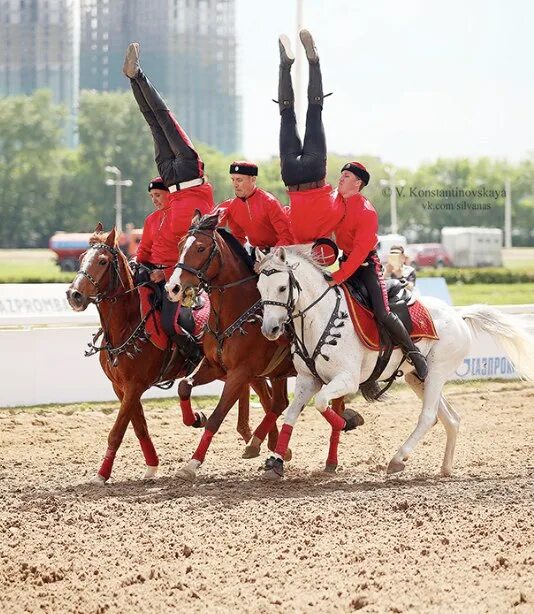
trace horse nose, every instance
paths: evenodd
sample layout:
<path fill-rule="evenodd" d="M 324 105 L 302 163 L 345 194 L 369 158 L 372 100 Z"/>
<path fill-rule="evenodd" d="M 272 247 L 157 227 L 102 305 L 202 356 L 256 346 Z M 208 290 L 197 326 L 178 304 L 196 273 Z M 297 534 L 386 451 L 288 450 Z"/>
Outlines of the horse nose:
<path fill-rule="evenodd" d="M 69 289 L 71 290 L 67 290 L 67 297 L 69 301 L 73 303 L 77 306 L 80 306 L 83 302 L 83 295 L 78 291 L 74 289 Z"/>
<path fill-rule="evenodd" d="M 171 291 L 172 294 L 177 295 L 179 294 L 181 289 L 181 285 L 179 284 L 174 284 L 176 285 L 172 286 Z"/>

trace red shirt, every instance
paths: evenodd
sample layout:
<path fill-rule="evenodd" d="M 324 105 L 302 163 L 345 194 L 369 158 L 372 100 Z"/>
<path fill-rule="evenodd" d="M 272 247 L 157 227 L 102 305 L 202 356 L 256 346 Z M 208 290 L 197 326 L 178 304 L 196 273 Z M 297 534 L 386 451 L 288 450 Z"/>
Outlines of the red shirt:
<path fill-rule="evenodd" d="M 282 205 L 273 195 L 257 187 L 252 194 L 244 200 L 236 197 L 221 203 L 220 208 L 224 210 L 220 223 L 228 226 L 233 235 L 244 245 L 246 238 L 252 246 L 262 248 L 294 244 L 293 238 L 290 228 L 290 223 Z"/>
<path fill-rule="evenodd" d="M 142 237 L 137 249 L 136 257 L 138 262 L 147 264 L 153 262 L 152 257 L 152 247 L 155 237 L 160 230 L 169 212 L 169 205 L 163 209 L 154 211 L 146 217 L 143 227 Z"/>
<path fill-rule="evenodd" d="M 170 194 L 168 212 L 160 225 L 159 230 L 155 232 L 151 248 L 151 257 L 150 262 L 161 265 L 174 266 L 178 260 L 178 244 L 191 226 L 191 222 L 197 208 L 203 215 L 212 211 L 214 207 L 212 186 L 208 183 L 176 192 Z"/>
<path fill-rule="evenodd" d="M 377 234 L 378 230 L 378 218 L 375 208 L 360 192 L 345 199 L 338 198 L 344 202 L 346 211 L 345 215 L 335 230 L 335 236 L 337 245 L 344 253 L 347 259 L 341 266 L 339 270 L 333 273 L 333 279 L 338 284 L 348 279 L 362 264 L 372 250 L 376 247 L 378 240 Z"/>
<path fill-rule="evenodd" d="M 342 200 L 332 191 L 332 187 L 328 184 L 322 187 L 303 191 L 288 191 L 291 204 L 289 214 L 292 233 L 297 243 L 310 243 L 321 237 L 328 237 L 334 230 L 344 215 L 344 208 Z"/>

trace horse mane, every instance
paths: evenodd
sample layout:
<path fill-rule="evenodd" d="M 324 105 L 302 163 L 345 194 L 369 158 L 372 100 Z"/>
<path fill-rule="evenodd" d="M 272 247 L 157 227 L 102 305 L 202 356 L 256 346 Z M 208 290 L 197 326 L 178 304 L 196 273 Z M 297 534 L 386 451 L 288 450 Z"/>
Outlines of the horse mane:
<path fill-rule="evenodd" d="M 221 237 L 236 257 L 244 263 L 251 273 L 255 273 L 254 266 L 254 260 L 236 237 L 224 228 L 217 228 L 216 231 Z"/>
<path fill-rule="evenodd" d="M 89 245 L 93 245 L 101 243 L 105 243 L 106 239 L 109 234 L 109 232 L 94 232 L 91 236 L 89 240 Z"/>
<path fill-rule="evenodd" d="M 314 256 L 310 247 L 302 245 L 292 245 L 294 246 L 283 247 L 289 256 L 295 256 L 299 257 L 308 263 L 326 279 L 330 277 L 330 273 L 319 261 L 318 257 Z M 258 272 L 261 272 L 269 263 L 272 264 L 283 270 L 291 270 L 291 265 L 286 262 L 282 262 L 278 254 L 278 250 L 274 250 L 265 257 L 257 266 Z"/>
<path fill-rule="evenodd" d="M 189 230 L 216 230 L 219 220 L 219 214 L 217 211 L 216 213 L 206 214 L 201 216 L 199 220 L 191 225 Z"/>

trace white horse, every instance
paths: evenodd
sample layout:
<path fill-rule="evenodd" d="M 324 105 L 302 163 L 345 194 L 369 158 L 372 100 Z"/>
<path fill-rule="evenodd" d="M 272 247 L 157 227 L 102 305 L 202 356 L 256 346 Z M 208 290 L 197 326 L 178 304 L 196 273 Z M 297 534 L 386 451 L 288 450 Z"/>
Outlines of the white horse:
<path fill-rule="evenodd" d="M 344 293 L 327 285 L 328 274 L 303 248 L 279 248 L 268 256 L 257 250 L 259 278 L 258 286 L 264 305 L 262 332 L 269 340 L 277 339 L 291 320 L 307 355 L 306 361 L 296 352 L 293 360 L 297 371 L 295 395 L 287 410 L 276 454 L 266 462 L 266 476 L 275 479 L 283 474 L 283 453 L 301 411 L 314 395 L 316 406 L 338 434 L 347 424 L 328 407 L 332 399 L 356 393 L 359 387 L 372 373 L 378 353 L 367 349 L 360 341 L 350 321 L 338 316 L 348 311 Z M 443 396 L 443 385 L 467 356 L 473 337 L 480 331 L 486 331 L 501 342 L 517 371 L 526 379 L 534 379 L 534 339 L 512 318 L 487 305 L 474 305 L 458 311 L 437 298 L 424 297 L 419 300 L 428 308 L 439 336 L 438 340 L 423 339 L 416 345 L 427 359 L 428 375 L 424 383 L 414 374 L 412 366 L 405 362 L 402 367 L 406 381 L 424 403 L 416 428 L 390 461 L 387 473 L 401 472 L 410 454 L 439 418 L 446 430 L 446 444 L 441 474 L 448 477 L 452 471 L 454 451 L 459 425 L 459 417 Z M 381 379 L 386 379 L 398 369 L 402 359 L 402 351 L 395 349 Z M 309 359 L 319 345 L 319 352 L 313 364 Z"/>

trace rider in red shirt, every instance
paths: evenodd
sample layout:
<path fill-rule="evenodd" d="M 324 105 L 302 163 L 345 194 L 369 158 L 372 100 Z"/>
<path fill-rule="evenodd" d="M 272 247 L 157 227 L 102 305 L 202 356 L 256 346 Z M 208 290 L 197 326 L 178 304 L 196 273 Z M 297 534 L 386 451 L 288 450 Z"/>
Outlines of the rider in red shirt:
<path fill-rule="evenodd" d="M 283 35 L 279 38 L 280 54 L 279 101 L 281 117 L 280 140 L 281 171 L 284 183 L 288 186 L 291 203 L 290 215 L 293 235 L 297 241 L 308 241 L 323 237 L 335 230 L 336 240 L 344 253 L 342 267 L 334 273 L 330 285 L 336 285 L 345 281 L 349 283 L 364 284 L 368 291 L 375 316 L 378 322 L 386 328 L 395 342 L 402 347 L 421 379 L 425 379 L 427 372 L 426 360 L 413 343 L 401 320 L 390 310 L 382 272 L 382 267 L 375 250 L 377 242 L 378 220 L 377 213 L 369 201 L 360 193 L 362 188 L 368 184 L 370 177 L 364 166 L 357 162 L 349 162 L 342 167 L 337 196 L 325 182 L 326 170 L 326 142 L 322 118 L 323 93 L 321 72 L 318 53 L 311 35 L 307 30 L 300 30 L 300 36 L 309 64 L 308 107 L 303 145 L 297 132 L 294 108 L 294 96 L 290 72 L 294 57 L 287 37 Z"/>
<path fill-rule="evenodd" d="M 345 205 L 345 215 L 335 230 L 336 243 L 344 251 L 341 266 L 333 275 L 332 285 L 346 282 L 355 286 L 364 285 L 368 292 L 375 317 L 379 324 L 386 328 L 395 342 L 403 349 L 409 362 L 413 364 L 420 379 L 424 380 L 428 372 L 426 360 L 414 344 L 402 321 L 390 309 L 383 274 L 383 268 L 376 252 L 378 225 L 378 216 L 372 204 L 361 194 L 361 190 L 369 183 L 370 175 L 360 162 L 348 162 L 343 166 L 338 185 L 338 193 Z"/>
<path fill-rule="evenodd" d="M 137 249 L 136 257 L 136 261 L 141 264 L 154 264 L 154 259 L 152 252 L 152 248 L 156 237 L 166 219 L 170 207 L 169 198 L 170 194 L 168 189 L 163 182 L 161 177 L 156 177 L 149 182 L 148 191 L 155 210 L 146 217 L 143 227 L 142 237 Z"/>
<path fill-rule="evenodd" d="M 230 174 L 236 197 L 223 202 L 218 206 L 223 212 L 220 221 L 221 225 L 227 225 L 234 236 L 243 244 L 247 239 L 252 247 L 267 248 L 292 244 L 294 241 L 291 233 L 289 220 L 280 202 L 271 194 L 256 186 L 258 168 L 256 164 L 244 161 L 234 161 L 230 166 Z"/>
<path fill-rule="evenodd" d="M 139 43 L 133 43 L 128 46 L 123 68 L 124 74 L 129 78 L 134 97 L 151 131 L 155 150 L 155 160 L 163 185 L 170 192 L 167 200 L 168 206 L 157 216 L 151 217 L 148 226 L 150 235 L 146 243 L 146 250 L 150 242 L 150 264 L 155 265 L 149 280 L 160 284 L 162 292 L 162 319 L 169 334 L 174 330 L 174 322 L 176 318 L 176 305 L 170 301 L 163 289 L 163 283 L 170 275 L 179 257 L 178 244 L 190 227 L 192 218 L 197 209 L 204 214 L 210 212 L 214 207 L 212 188 L 204 176 L 204 164 L 186 133 L 170 111 L 162 97 L 143 72 L 139 64 Z M 195 363 L 200 359 L 201 353 L 197 344 L 192 337 L 185 333 L 173 337 L 187 358 Z M 146 257 L 145 245 L 143 247 L 141 257 Z"/>

